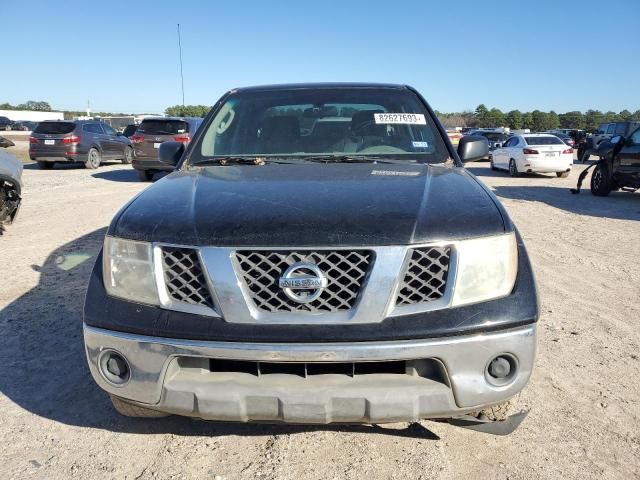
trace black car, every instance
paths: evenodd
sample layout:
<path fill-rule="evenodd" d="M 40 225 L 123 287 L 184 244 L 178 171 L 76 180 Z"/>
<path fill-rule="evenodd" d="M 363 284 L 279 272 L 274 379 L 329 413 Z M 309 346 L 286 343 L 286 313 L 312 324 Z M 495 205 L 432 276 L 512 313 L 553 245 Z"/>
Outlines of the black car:
<path fill-rule="evenodd" d="M 621 190 L 634 191 L 640 188 L 640 127 L 626 137 L 619 135 L 612 138 L 607 142 L 603 142 L 598 150 L 601 158 L 595 166 L 591 179 L 591 191 L 594 196 L 607 196 L 612 191 Z"/>
<path fill-rule="evenodd" d="M 484 159 L 491 159 L 491 152 L 497 148 L 500 148 L 510 137 L 510 135 L 504 133 L 496 132 L 482 131 L 478 131 L 472 134 L 486 137 L 489 145 L 490 154 Z"/>
<path fill-rule="evenodd" d="M 82 162 L 86 168 L 95 169 L 105 160 L 120 160 L 126 164 L 130 164 L 133 157 L 133 148 L 129 139 L 118 133 L 110 126 L 102 122 L 93 120 L 80 120 L 76 121 L 45 121 L 39 123 L 30 138 L 29 155 L 31 159 L 37 161 L 41 169 L 52 169 L 56 162 Z"/>
<path fill-rule="evenodd" d="M 463 137 L 455 150 L 431 108 L 415 89 L 400 85 L 362 84 L 303 84 L 233 89 L 217 103 L 189 144 L 170 140 L 159 145 L 158 163 L 176 170 L 134 198 L 113 218 L 89 282 L 84 309 L 84 338 L 91 374 L 121 414 L 132 416 L 184 415 L 214 420 L 308 423 L 380 423 L 432 418 L 445 419 L 490 431 L 499 418 L 503 433 L 516 426 L 523 416 L 507 416 L 509 400 L 526 386 L 534 365 L 539 308 L 533 272 L 521 237 L 497 197 L 462 164 L 488 155 L 487 139 L 476 136 Z M 333 128 L 313 128 L 329 119 Z"/>
<path fill-rule="evenodd" d="M 137 124 L 130 124 L 125 127 L 125 128 L 122 133 L 125 137 L 130 138 L 134 135 L 139 125 Z"/>
<path fill-rule="evenodd" d="M 0 116 L 0 131 L 7 131 L 11 130 L 12 123 L 13 123 L 8 117 L 4 116 Z"/>

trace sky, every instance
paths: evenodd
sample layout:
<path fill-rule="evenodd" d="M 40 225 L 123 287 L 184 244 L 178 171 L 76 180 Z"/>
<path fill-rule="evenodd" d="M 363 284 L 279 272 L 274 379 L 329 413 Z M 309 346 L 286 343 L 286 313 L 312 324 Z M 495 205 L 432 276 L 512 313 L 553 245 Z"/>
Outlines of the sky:
<path fill-rule="evenodd" d="M 417 88 L 435 109 L 444 112 L 472 110 L 480 103 L 502 109 L 570 111 L 640 109 L 640 0 L 619 0 L 614 2 L 569 0 L 503 1 L 376 1 L 276 1 L 94 1 L 78 2 L 35 0 L 16 2 L 1 0 L 0 37 L 4 39 L 0 67 L 0 103 L 21 103 L 30 100 L 47 100 L 55 109 L 84 110 L 89 99 L 93 111 L 162 113 L 167 106 L 182 103 L 176 23 L 181 23 L 185 103 L 211 105 L 225 92 L 236 87 L 276 83 L 338 81 L 406 83 Z"/>

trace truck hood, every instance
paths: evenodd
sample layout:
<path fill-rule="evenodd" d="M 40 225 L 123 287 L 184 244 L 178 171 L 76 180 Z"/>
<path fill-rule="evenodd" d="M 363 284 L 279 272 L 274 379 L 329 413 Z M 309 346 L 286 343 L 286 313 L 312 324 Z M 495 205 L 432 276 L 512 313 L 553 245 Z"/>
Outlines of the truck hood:
<path fill-rule="evenodd" d="M 262 166 L 223 166 L 199 167 L 173 173 L 146 189 L 121 210 L 110 227 L 109 235 L 138 240 L 201 246 L 294 246 L 401 245 L 499 234 L 512 227 L 494 196 L 464 169 L 422 164 L 269 164 Z"/>

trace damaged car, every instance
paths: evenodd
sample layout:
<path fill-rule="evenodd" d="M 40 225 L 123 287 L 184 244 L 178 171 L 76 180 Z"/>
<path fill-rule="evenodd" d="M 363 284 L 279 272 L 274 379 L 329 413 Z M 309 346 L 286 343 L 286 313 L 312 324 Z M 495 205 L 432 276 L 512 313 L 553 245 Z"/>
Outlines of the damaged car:
<path fill-rule="evenodd" d="M 404 85 L 370 84 L 298 84 L 233 89 L 218 101 L 188 144 L 174 139 L 159 144 L 157 161 L 175 171 L 134 197 L 112 220 L 89 282 L 84 309 L 84 342 L 91 374 L 121 414 L 134 417 L 155 417 L 177 414 L 209 420 L 318 424 L 341 423 L 380 423 L 432 419 L 491 433 L 507 434 L 527 415 L 513 401 L 527 384 L 534 368 L 539 305 L 533 271 L 522 239 L 504 207 L 490 189 L 464 167 L 464 163 L 487 157 L 489 150 L 485 137 L 464 136 L 455 150 L 430 106 L 416 90 Z M 317 128 L 329 120 L 332 128 Z"/>
<path fill-rule="evenodd" d="M 590 184 L 591 193 L 595 196 L 607 196 L 613 191 L 621 191 L 634 192 L 640 189 L 640 127 L 627 136 L 617 135 L 608 140 L 602 141 L 597 150 L 599 160 L 581 172 L 576 189 L 570 189 L 573 194 L 579 193 L 583 182 L 589 170 L 593 168 Z"/>
<path fill-rule="evenodd" d="M 0 233 L 2 232 L 4 225 L 12 223 L 15 219 L 21 202 L 22 176 L 23 167 L 21 162 L 14 156 L 3 150 L 4 149 L 15 145 L 12 141 L 0 136 Z"/>

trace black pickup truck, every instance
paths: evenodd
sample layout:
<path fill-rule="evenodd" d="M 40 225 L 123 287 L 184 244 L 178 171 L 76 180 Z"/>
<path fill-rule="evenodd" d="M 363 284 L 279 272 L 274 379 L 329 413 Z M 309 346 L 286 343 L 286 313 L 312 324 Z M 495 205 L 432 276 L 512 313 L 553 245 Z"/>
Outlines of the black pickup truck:
<path fill-rule="evenodd" d="M 465 136 L 455 151 L 430 107 L 417 91 L 407 86 L 370 84 L 307 84 L 243 88 L 230 91 L 217 102 L 188 146 L 171 140 L 159 146 L 159 160 L 177 169 L 132 199 L 113 219 L 89 283 L 84 312 L 84 337 L 89 365 L 95 381 L 109 393 L 118 412 L 131 416 L 184 415 L 212 420 L 308 423 L 376 423 L 435 418 L 488 431 L 498 423 L 503 434 L 522 419 L 521 413 L 504 421 L 504 406 L 525 387 L 533 370 L 539 312 L 536 285 L 524 244 L 502 205 L 486 186 L 462 167 L 464 162 L 486 157 L 489 149 L 485 137 Z"/>

